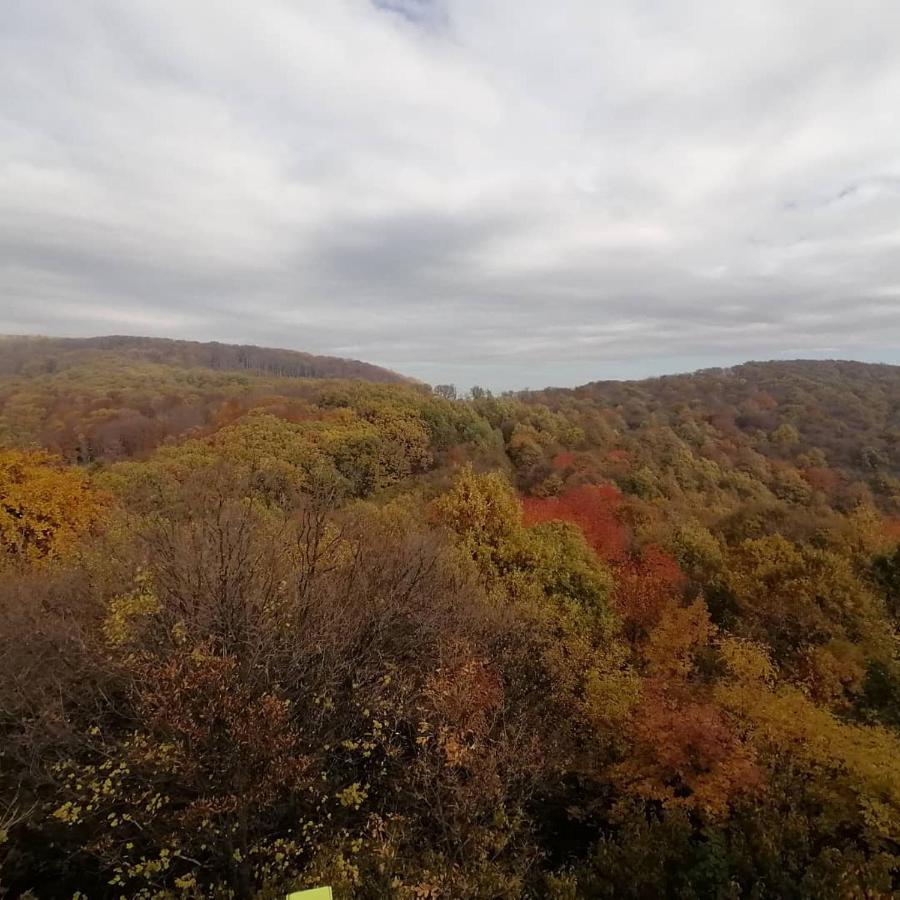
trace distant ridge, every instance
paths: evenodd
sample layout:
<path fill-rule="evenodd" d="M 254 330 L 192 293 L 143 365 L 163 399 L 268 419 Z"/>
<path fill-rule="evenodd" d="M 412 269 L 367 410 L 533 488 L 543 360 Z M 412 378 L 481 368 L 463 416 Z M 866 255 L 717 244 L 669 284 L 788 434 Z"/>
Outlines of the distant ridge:
<path fill-rule="evenodd" d="M 784 424 L 796 430 L 798 446 L 825 451 L 829 462 L 866 479 L 876 471 L 895 478 L 900 476 L 900 366 L 856 361 L 799 359 L 757 362 L 629 381 L 599 380 L 574 388 L 550 388 L 521 395 L 529 402 L 545 404 L 554 410 L 566 410 L 579 403 L 617 410 L 630 428 L 638 429 L 650 424 L 680 431 L 687 420 L 700 421 L 737 444 L 765 441 Z M 816 465 L 809 456 L 806 467 Z"/>
<path fill-rule="evenodd" d="M 147 337 L 114 335 L 80 338 L 0 335 L 0 374 L 5 375 L 49 373 L 76 364 L 97 353 L 107 353 L 130 360 L 185 367 L 197 367 L 223 371 L 245 371 L 279 377 L 356 379 L 384 383 L 416 383 L 413 379 L 379 366 L 356 360 L 316 355 L 296 350 L 265 348 L 256 346 Z"/>

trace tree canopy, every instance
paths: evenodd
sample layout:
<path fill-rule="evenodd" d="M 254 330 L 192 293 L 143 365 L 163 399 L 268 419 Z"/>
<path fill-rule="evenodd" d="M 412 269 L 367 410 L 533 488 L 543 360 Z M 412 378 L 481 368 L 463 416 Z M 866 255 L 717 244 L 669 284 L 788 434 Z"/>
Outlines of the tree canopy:
<path fill-rule="evenodd" d="M 680 897 L 887 898 L 900 891 L 900 369 L 855 364 L 772 363 L 646 381 L 502 396 L 401 383 L 380 383 L 208 366 L 194 355 L 157 359 L 112 345 L 48 365 L 45 347 L 6 365 L 0 393 L 0 895 L 48 897 L 272 897 L 324 883 L 346 898 Z"/>

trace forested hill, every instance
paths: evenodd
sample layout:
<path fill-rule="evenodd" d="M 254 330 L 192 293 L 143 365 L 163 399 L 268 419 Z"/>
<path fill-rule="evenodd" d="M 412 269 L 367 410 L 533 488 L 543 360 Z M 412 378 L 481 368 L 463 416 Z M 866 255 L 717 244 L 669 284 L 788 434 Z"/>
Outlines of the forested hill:
<path fill-rule="evenodd" d="M 450 387 L 214 369 L 184 349 L 154 360 L 139 342 L 134 355 L 116 350 L 40 351 L 0 380 L 0 897 L 273 897 L 328 883 L 339 900 L 496 900 L 625 898 L 837 900 L 900 897 L 900 368 L 846 363 L 761 363 L 667 378 L 496 396 L 476 387 L 464 400 Z"/>
<path fill-rule="evenodd" d="M 695 442 L 701 438 L 698 428 L 735 445 L 747 444 L 769 455 L 790 459 L 821 454 L 824 461 L 866 477 L 878 472 L 900 475 L 900 366 L 844 361 L 797 360 L 747 363 L 724 369 L 720 368 L 635 381 L 598 381 L 573 389 L 550 389 L 529 394 L 529 400 L 562 410 L 588 406 L 616 409 L 631 430 L 650 424 L 669 426 Z"/>
<path fill-rule="evenodd" d="M 299 351 L 254 346 L 130 336 L 104 336 L 85 338 L 62 338 L 35 336 L 0 336 L 0 374 L 49 373 L 94 359 L 100 354 L 106 357 L 113 355 L 124 360 L 188 367 L 199 367 L 222 371 L 239 371 L 283 377 L 326 378 L 349 378 L 375 382 L 407 382 L 412 380 L 389 370 L 361 361 L 311 354 Z"/>

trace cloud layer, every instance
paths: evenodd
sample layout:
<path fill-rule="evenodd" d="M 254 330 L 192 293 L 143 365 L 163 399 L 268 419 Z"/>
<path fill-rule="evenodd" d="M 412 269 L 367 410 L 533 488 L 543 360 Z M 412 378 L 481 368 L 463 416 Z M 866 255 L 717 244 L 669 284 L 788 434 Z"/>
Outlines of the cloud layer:
<path fill-rule="evenodd" d="M 433 381 L 533 388 L 778 356 L 839 356 L 900 362 L 900 9 L 895 0 L 665 0 L 521 2 L 506 0 L 129 0 L 6 0 L 0 32 L 0 332 L 133 333 L 252 342 L 366 359 Z"/>

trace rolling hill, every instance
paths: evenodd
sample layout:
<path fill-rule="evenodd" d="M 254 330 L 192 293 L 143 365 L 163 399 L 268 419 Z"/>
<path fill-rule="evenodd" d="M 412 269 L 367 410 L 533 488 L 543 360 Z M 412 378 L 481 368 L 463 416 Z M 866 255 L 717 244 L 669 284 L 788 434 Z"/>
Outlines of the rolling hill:
<path fill-rule="evenodd" d="M 106 336 L 83 338 L 63 338 L 36 336 L 0 336 L 0 374 L 32 374 L 51 373 L 70 366 L 83 364 L 97 358 L 114 356 L 125 361 L 154 363 L 190 368 L 206 368 L 216 371 L 237 371 L 282 377 L 317 378 L 351 378 L 384 383 L 404 383 L 413 380 L 388 370 L 368 363 L 335 357 L 319 356 L 299 351 L 254 346 L 130 336 Z"/>
<path fill-rule="evenodd" d="M 497 396 L 475 389 L 466 400 L 364 365 L 263 349 L 106 337 L 87 342 L 13 340 L 0 366 L 0 832 L 0 896 L 270 897 L 325 883 L 341 898 L 797 898 L 892 897 L 900 890 L 900 429 L 900 368 L 836 362 L 768 362 L 675 376 Z"/>

